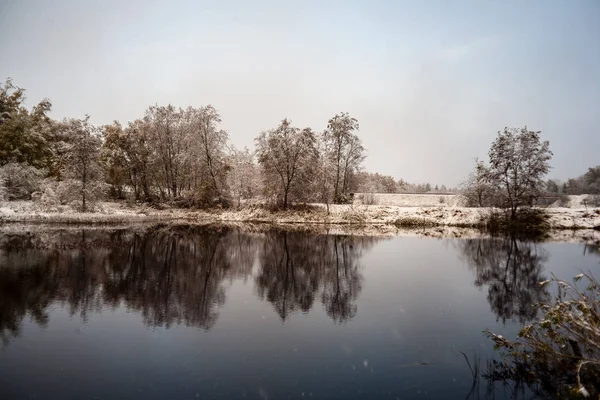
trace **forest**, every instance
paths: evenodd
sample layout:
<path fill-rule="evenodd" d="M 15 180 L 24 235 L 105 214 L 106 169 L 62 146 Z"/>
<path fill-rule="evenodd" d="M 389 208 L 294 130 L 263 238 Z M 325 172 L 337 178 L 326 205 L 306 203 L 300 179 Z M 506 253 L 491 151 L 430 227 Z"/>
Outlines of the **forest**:
<path fill-rule="evenodd" d="M 116 121 L 109 125 L 95 126 L 90 123 L 90 118 L 55 120 L 49 117 L 52 105 L 47 98 L 28 110 L 25 104 L 25 89 L 15 86 L 9 78 L 0 89 L 0 198 L 7 200 L 36 200 L 50 204 L 56 203 L 75 205 L 83 211 L 93 210 L 95 202 L 101 199 L 128 200 L 155 203 L 169 202 L 177 206 L 194 207 L 228 207 L 258 197 L 265 203 L 285 208 L 294 202 L 344 203 L 349 201 L 349 194 L 360 190 L 393 193 L 407 188 L 407 184 L 392 177 L 364 171 L 361 165 L 367 154 L 358 135 L 359 122 L 347 113 L 339 113 L 329 120 L 325 131 L 317 132 L 308 127 L 295 127 L 290 119 L 283 119 L 277 127 L 258 134 L 255 139 L 256 149 L 238 149 L 229 142 L 228 133 L 221 127 L 222 117 L 213 106 L 178 108 L 172 105 L 148 107 L 144 115 L 124 126 Z M 415 186 L 415 190 L 432 190 L 431 184 Z"/>

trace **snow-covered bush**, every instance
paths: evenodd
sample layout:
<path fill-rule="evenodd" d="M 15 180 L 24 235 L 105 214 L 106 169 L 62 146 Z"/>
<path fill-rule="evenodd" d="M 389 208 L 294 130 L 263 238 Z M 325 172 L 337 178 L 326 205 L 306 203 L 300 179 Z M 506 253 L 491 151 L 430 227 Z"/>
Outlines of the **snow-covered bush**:
<path fill-rule="evenodd" d="M 82 195 L 83 186 L 81 181 L 74 179 L 68 179 L 63 181 L 59 182 L 55 190 L 55 195 L 59 203 L 63 205 L 68 205 L 78 210 L 83 210 Z M 85 211 L 92 211 L 97 208 L 97 201 L 102 199 L 107 189 L 107 184 L 99 181 L 94 181 L 92 182 L 88 182 L 85 189 L 86 193 L 87 202 Z M 47 196 L 48 200 L 53 198 L 49 188 Z"/>
<path fill-rule="evenodd" d="M 45 174 L 44 171 L 31 166 L 25 163 L 10 163 L 0 167 L 0 197 L 9 200 L 30 200 L 32 193 L 40 190 L 42 180 Z"/>
<path fill-rule="evenodd" d="M 52 178 L 47 178 L 42 181 L 41 186 L 39 191 L 32 193 L 32 200 L 36 203 L 40 210 L 47 212 L 57 211 L 57 207 L 60 205 L 60 201 L 56 192 L 59 182 Z"/>

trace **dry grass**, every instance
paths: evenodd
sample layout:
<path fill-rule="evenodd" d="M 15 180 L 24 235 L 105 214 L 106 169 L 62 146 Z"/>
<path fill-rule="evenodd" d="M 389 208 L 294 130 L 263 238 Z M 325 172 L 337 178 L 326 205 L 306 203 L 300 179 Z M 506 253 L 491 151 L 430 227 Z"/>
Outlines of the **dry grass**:
<path fill-rule="evenodd" d="M 538 283 L 543 286 L 555 284 L 557 294 L 553 300 L 539 305 L 540 316 L 538 320 L 522 328 L 516 341 L 512 342 L 489 331 L 485 331 L 486 335 L 495 341 L 497 349 L 503 349 L 506 357 L 504 363 L 495 362 L 493 369 L 488 374 L 488 378 L 494 380 L 520 380 L 529 385 L 537 384 L 548 393 L 558 394 L 560 398 L 578 396 L 598 398 L 600 391 L 600 284 L 592 275 L 583 273 L 576 276 L 571 283 L 555 278 Z"/>

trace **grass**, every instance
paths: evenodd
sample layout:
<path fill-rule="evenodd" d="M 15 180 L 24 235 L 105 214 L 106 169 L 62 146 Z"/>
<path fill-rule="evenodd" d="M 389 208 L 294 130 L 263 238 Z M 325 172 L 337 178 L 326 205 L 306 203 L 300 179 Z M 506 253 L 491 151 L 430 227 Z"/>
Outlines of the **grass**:
<path fill-rule="evenodd" d="M 590 274 L 579 274 L 574 278 L 572 283 L 555 278 L 538 283 L 543 286 L 551 284 L 556 285 L 556 295 L 552 300 L 537 306 L 541 314 L 534 323 L 523 326 L 516 341 L 511 341 L 488 330 L 484 333 L 495 342 L 495 348 L 503 351 L 505 358 L 503 362 L 495 362 L 492 369 L 485 376 L 492 381 L 513 381 L 522 382 L 555 398 L 569 398 L 588 397 L 597 398 L 600 394 L 600 283 Z"/>
<path fill-rule="evenodd" d="M 181 218 L 166 214 L 162 215 L 123 215 L 86 213 L 84 214 L 50 214 L 12 215 L 0 217 L 0 223 L 42 223 L 65 224 L 81 225 L 82 224 L 100 224 L 107 225 L 157 221 L 179 219 Z"/>

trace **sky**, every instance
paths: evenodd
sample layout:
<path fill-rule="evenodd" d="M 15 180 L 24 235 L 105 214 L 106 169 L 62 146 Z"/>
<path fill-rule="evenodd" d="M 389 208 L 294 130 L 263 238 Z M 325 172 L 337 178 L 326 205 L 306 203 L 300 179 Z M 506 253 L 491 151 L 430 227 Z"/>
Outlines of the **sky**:
<path fill-rule="evenodd" d="M 564 179 L 581 175 L 590 167 L 600 164 L 600 2 L 596 0 L 464 1 L 260 1 L 172 1 L 0 0 L 0 78 L 13 77 L 13 83 L 26 89 L 29 107 L 47 97 L 52 101 L 54 118 L 91 116 L 93 124 L 126 123 L 143 116 L 145 109 L 152 104 L 196 107 L 211 104 L 219 110 L 233 145 L 252 147 L 257 133 L 275 127 L 286 117 L 297 126 L 322 131 L 335 113 L 348 112 L 360 121 L 359 135 L 367 151 L 366 169 L 417 183 L 458 185 L 471 170 L 476 156 L 484 160 L 497 132 L 507 126 L 540 130 L 554 153 L 550 177 Z"/>

